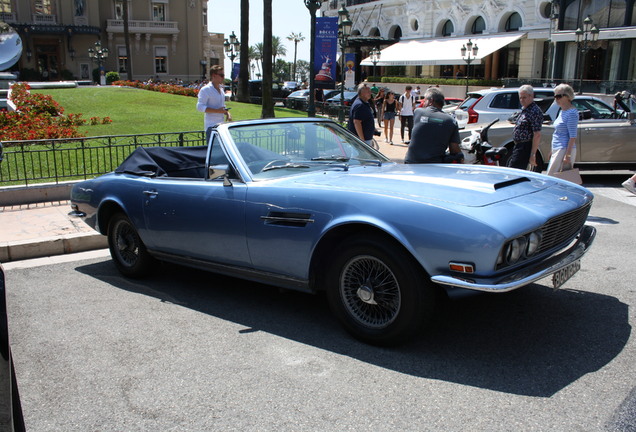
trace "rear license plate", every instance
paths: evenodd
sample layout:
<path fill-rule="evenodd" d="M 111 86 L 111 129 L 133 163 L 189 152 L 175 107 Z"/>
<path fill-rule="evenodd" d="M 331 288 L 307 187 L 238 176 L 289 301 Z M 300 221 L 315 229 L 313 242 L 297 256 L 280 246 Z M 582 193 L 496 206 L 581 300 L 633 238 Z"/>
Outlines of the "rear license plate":
<path fill-rule="evenodd" d="M 577 260 L 553 274 L 552 279 L 554 289 L 558 289 L 575 274 L 581 269 L 580 260 Z"/>

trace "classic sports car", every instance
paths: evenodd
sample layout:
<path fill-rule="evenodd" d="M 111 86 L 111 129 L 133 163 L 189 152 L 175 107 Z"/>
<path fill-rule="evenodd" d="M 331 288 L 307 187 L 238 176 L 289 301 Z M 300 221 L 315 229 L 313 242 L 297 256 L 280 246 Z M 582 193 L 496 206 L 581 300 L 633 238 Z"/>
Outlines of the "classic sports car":
<path fill-rule="evenodd" d="M 580 266 L 580 257 L 587 251 L 595 236 L 595 228 L 584 225 L 593 200 L 592 194 L 582 187 L 547 176 L 508 168 L 458 165 L 397 165 L 347 132 L 344 128 L 329 120 L 308 118 L 258 120 L 221 124 L 212 129 L 209 146 L 182 148 L 138 148 L 112 173 L 74 185 L 71 196 L 73 211 L 102 234 L 107 235 L 113 260 L 122 274 L 135 278 L 153 270 L 153 260 L 159 259 L 307 292 L 325 290 L 333 312 L 348 331 L 360 339 L 373 344 L 395 344 L 411 336 L 431 315 L 438 290 L 444 287 L 493 292 L 511 291 L 553 274 L 554 287 L 560 287 Z"/>

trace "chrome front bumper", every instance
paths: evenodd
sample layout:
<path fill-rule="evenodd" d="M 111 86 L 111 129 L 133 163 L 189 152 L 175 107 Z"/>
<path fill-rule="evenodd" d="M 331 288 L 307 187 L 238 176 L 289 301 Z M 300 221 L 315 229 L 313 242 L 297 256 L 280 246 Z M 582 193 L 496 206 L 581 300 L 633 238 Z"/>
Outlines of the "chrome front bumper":
<path fill-rule="evenodd" d="M 579 259 L 586 253 L 593 242 L 596 235 L 596 230 L 594 227 L 585 225 L 583 228 L 576 242 L 565 250 L 533 267 L 523 269 L 513 274 L 504 276 L 500 278 L 476 278 L 472 279 L 455 277 L 446 275 L 439 275 L 431 277 L 432 281 L 442 285 L 472 290 L 491 292 L 507 292 L 525 286 L 545 277 L 549 276 Z"/>

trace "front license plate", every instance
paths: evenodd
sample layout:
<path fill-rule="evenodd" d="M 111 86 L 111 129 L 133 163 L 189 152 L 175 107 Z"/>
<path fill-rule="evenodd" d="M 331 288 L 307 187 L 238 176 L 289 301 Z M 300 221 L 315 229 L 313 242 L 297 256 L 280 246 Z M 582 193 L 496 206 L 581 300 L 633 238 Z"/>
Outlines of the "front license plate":
<path fill-rule="evenodd" d="M 553 274 L 552 279 L 554 289 L 558 289 L 575 274 L 581 269 L 580 260 L 577 260 Z"/>

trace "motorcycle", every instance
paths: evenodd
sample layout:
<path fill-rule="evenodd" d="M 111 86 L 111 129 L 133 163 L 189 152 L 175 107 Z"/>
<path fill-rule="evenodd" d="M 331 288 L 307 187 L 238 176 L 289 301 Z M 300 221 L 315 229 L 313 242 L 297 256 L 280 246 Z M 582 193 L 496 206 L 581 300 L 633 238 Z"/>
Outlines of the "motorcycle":
<path fill-rule="evenodd" d="M 500 161 L 506 156 L 508 150 L 504 147 L 494 147 L 488 143 L 488 131 L 493 124 L 500 120 L 496 119 L 480 130 L 473 130 L 470 136 L 464 138 L 460 144 L 460 148 L 464 156 L 464 164 L 500 165 Z"/>

